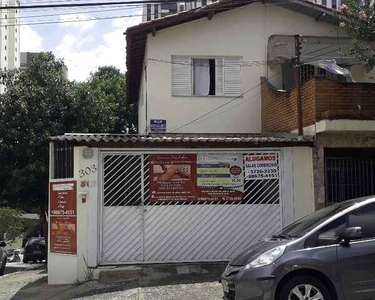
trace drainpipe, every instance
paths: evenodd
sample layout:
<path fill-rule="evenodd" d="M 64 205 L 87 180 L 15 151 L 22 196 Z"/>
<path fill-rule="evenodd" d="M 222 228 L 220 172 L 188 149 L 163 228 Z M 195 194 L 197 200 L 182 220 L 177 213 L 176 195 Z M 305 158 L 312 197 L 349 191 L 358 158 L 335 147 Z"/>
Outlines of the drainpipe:
<path fill-rule="evenodd" d="M 301 63 L 300 65 L 301 45 L 301 36 L 299 35 L 295 35 L 295 79 L 296 83 L 297 99 L 297 116 L 298 130 L 298 134 L 299 136 L 303 136 L 303 125 L 302 116 L 303 118 L 302 109 L 301 90 L 300 71 Z"/>

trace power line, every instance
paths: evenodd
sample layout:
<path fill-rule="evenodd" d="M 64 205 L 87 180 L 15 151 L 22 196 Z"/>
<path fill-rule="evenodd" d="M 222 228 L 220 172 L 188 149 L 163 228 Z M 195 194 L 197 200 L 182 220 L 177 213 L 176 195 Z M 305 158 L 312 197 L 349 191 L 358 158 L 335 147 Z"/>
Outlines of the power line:
<path fill-rule="evenodd" d="M 21 16 L 17 18 L 7 18 L 7 20 L 32 18 L 37 17 L 57 16 L 62 15 L 72 15 L 82 13 L 99 13 L 111 11 L 131 9 L 143 7 L 138 4 L 141 4 L 148 2 L 153 3 L 178 3 L 181 1 L 169 0 L 164 1 L 162 0 L 146 0 L 146 2 L 142 1 L 137 1 L 121 2 L 123 6 L 116 6 L 122 9 L 97 10 L 93 11 L 71 12 L 67 13 L 47 14 L 43 15 Z M 24 23 L 21 25 L 31 25 L 52 24 L 57 22 L 53 20 L 49 21 L 41 20 L 36 23 Z M 246 0 L 238 3 L 246 3 L 253 4 L 253 7 L 258 6 L 263 6 L 263 4 L 255 5 L 257 1 Z M 211 8 L 205 9 L 205 11 L 220 11 L 228 9 L 224 7 L 219 9 Z M 281 2 L 276 4 L 264 4 L 266 5 L 277 5 L 290 3 L 290 0 L 285 2 Z M 109 3 L 105 3 L 102 5 L 113 5 L 120 2 L 110 2 Z M 99 2 L 93 3 L 82 3 L 85 4 L 94 5 Z M 11 7 L 7 6 L 8 7 L 0 7 L 0 9 L 8 9 Z M 68 9 L 78 8 L 75 6 L 69 6 Z M 90 21 L 85 19 L 86 20 L 77 20 L 77 22 L 84 21 Z M 129 3 L 136 3 L 139 5 L 133 5 Z M 123 7 L 124 5 L 132 8 L 127 8 Z M 5 24 L 12 26 L 15 24 Z M 189 3 L 194 0 L 188 0 Z M 6 18 L 0 18 L 1 21 Z M 51 8 L 55 6 L 47 6 Z M 84 7 L 80 8 L 84 10 Z M 80 1 L 78 0 L 72 0 L 75 1 Z M 200 7 L 195 9 L 200 9 Z"/>
<path fill-rule="evenodd" d="M 225 106 L 242 97 L 246 94 L 258 87 L 264 82 L 262 82 L 261 83 L 256 85 L 237 96 L 221 105 L 210 111 L 196 118 L 181 126 L 180 126 L 170 132 L 172 133 L 185 127 L 193 123 L 194 123 L 204 117 L 216 111 Z M 266 80 L 268 81 L 278 75 L 282 73 L 281 71 L 279 72 L 278 72 L 268 79 Z"/>
<path fill-rule="evenodd" d="M 76 20 L 78 19 L 70 20 L 58 20 L 44 21 L 29 23 L 20 23 L 4 25 L 0 25 L 0 27 L 4 27 L 6 26 L 13 27 L 18 26 L 16 27 L 24 26 L 29 25 L 27 26 L 36 25 L 59 24 L 66 23 L 87 22 L 93 21 L 108 20 L 125 18 L 140 17 L 144 16 L 147 14 L 142 14 L 136 15 L 131 15 L 114 16 L 106 17 L 98 17 L 86 19 L 82 19 Z"/>
<path fill-rule="evenodd" d="M 197 0 L 187 0 L 183 1 L 169 0 L 142 0 L 136 1 L 132 0 L 128 1 L 104 2 L 97 2 L 75 3 L 65 3 L 68 2 L 78 2 L 81 0 L 64 0 L 62 1 L 49 1 L 52 3 L 62 2 L 62 4 L 43 4 L 31 5 L 9 6 L 0 6 L 0 10 L 9 9 L 39 9 L 48 8 L 52 9 L 57 8 L 71 8 L 76 7 L 99 6 L 108 6 L 117 5 L 138 4 L 142 4 L 165 3 L 178 3 L 182 2 L 193 3 Z M 243 1 L 236 1 L 236 4 L 246 3 L 251 4 L 260 2 L 260 0 L 245 0 Z M 287 1 L 285 2 L 260 4 L 263 5 L 279 5 L 285 3 L 291 3 L 291 1 Z M 196 8 L 197 9 L 204 7 L 208 7 L 213 4 L 218 3 L 214 1 L 214 3 Z M 231 6 L 226 7 L 222 7 L 217 10 L 224 10 Z"/>
<path fill-rule="evenodd" d="M 132 0 L 128 1 L 108 2 L 96 2 L 76 3 L 50 4 L 25 5 L 15 6 L 0 6 L 0 10 L 19 9 L 33 9 L 52 8 L 50 9 L 59 8 L 65 8 L 78 7 L 101 6 L 125 5 L 130 4 L 142 4 L 165 3 L 174 3 L 177 1 L 173 0 L 145 0 L 137 1 Z M 183 2 L 193 2 L 196 0 L 186 0 Z"/>
<path fill-rule="evenodd" d="M 212 116 L 199 121 L 193 123 L 195 124 L 207 121 L 218 116 L 223 114 L 235 108 L 239 107 L 239 106 L 244 104 L 249 100 L 254 98 L 260 95 L 260 93 L 257 93 L 257 94 L 250 97 L 251 98 L 243 99 L 245 100 L 241 102 L 236 105 L 229 108 Z"/>
<path fill-rule="evenodd" d="M 86 10 L 74 12 L 62 13 L 51 14 L 37 15 L 32 15 L 16 17 L 0 18 L 0 20 L 5 20 L 24 19 L 33 18 L 44 17 L 57 16 L 68 15 L 72 15 L 84 13 L 98 13 L 115 11 L 124 10 L 129 10 L 138 8 L 142 8 L 144 6 L 137 5 L 131 6 L 129 5 L 128 7 L 120 6 L 118 6 L 118 8 L 103 10 L 90 10 L 86 11 Z"/>
<path fill-rule="evenodd" d="M 86 19 L 82 19 L 78 20 L 77 19 L 73 20 L 52 20 L 48 21 L 44 20 L 40 20 L 36 22 L 28 23 L 5 24 L 1 24 L 0 27 L 10 26 L 10 27 L 14 26 L 37 25 L 45 25 L 50 24 L 67 23 L 82 22 L 97 21 L 102 20 L 115 19 L 133 17 L 139 17 L 146 16 L 146 14 L 141 14 L 137 15 L 133 14 L 133 15 L 118 16 L 104 17 L 98 17 Z M 145 0 L 154 3 L 165 3 L 165 1 L 163 1 L 159 2 L 150 0 Z M 177 1 L 174 1 L 166 0 L 168 4 L 169 3 L 173 3 Z M 142 3 L 144 2 L 136 1 L 132 1 L 138 3 Z M 188 1 L 192 1 L 194 0 L 190 0 Z M 129 3 L 131 2 L 126 2 Z M 211 10 L 206 10 L 209 11 Z"/>
<path fill-rule="evenodd" d="M 330 53 L 341 50 L 345 48 L 345 49 L 351 47 L 351 45 L 347 45 L 346 47 L 337 48 L 333 50 L 323 53 L 317 55 L 307 59 L 306 60 L 301 62 L 302 63 L 307 63 L 313 59 L 317 58 Z M 305 55 L 307 55 L 306 53 Z"/>

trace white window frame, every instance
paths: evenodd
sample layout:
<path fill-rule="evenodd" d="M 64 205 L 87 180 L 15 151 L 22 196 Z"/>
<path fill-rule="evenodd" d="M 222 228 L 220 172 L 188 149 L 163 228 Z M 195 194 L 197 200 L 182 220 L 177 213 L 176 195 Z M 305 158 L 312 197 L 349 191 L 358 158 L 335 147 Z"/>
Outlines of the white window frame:
<path fill-rule="evenodd" d="M 224 94 L 224 88 L 223 90 L 224 82 L 224 66 L 223 68 L 224 62 L 224 58 L 222 57 L 210 57 L 198 56 L 196 57 L 191 57 L 189 58 L 190 70 L 190 91 L 191 97 L 225 97 Z M 202 59 L 215 60 L 215 95 L 195 95 L 194 92 L 194 67 L 193 60 L 197 60 L 198 59 Z M 217 78 L 217 61 L 221 59 L 222 61 L 223 66 L 222 64 L 221 76 L 222 80 L 221 79 L 222 89 L 222 95 L 218 95 L 217 84 L 218 83 Z"/>
<path fill-rule="evenodd" d="M 179 55 L 173 55 L 171 60 L 173 66 L 173 58 L 184 57 L 189 57 L 189 69 L 190 69 L 189 73 L 190 81 L 189 83 L 190 87 L 190 91 L 189 95 L 177 95 L 173 93 L 173 86 L 171 89 L 171 93 L 172 97 L 183 97 L 206 98 L 231 98 L 235 97 L 242 98 L 243 94 L 242 87 L 243 89 L 242 76 L 242 67 L 240 67 L 240 75 L 239 73 L 240 80 L 241 90 L 239 94 L 226 94 L 225 89 L 225 62 L 228 60 L 234 60 L 238 61 L 240 65 L 242 65 L 243 57 L 241 56 L 211 56 L 185 55 L 187 56 Z M 216 79 L 215 95 L 194 95 L 194 83 L 193 60 L 196 59 L 215 59 L 217 65 L 217 61 L 221 59 L 222 60 L 221 81 L 221 85 L 222 91 L 221 95 L 218 95 L 218 88 L 217 67 L 215 68 L 216 74 L 215 81 Z M 173 72 L 171 72 L 171 79 L 172 81 Z"/>

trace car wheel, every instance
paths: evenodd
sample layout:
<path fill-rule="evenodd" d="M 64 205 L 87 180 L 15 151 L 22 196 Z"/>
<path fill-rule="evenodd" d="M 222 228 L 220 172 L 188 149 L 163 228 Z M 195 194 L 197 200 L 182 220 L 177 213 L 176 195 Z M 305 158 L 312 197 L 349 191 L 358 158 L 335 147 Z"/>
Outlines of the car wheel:
<path fill-rule="evenodd" d="M 280 296 L 280 300 L 331 300 L 332 298 L 330 292 L 326 286 L 318 279 L 310 276 L 299 276 L 301 277 L 296 277 L 287 282 L 282 289 Z"/>
<path fill-rule="evenodd" d="M 23 263 L 28 263 L 28 257 L 27 259 L 24 255 L 23 261 L 22 259 Z"/>
<path fill-rule="evenodd" d="M 4 275 L 5 273 L 6 262 L 5 259 L 2 263 L 0 270 L 0 276 Z"/>

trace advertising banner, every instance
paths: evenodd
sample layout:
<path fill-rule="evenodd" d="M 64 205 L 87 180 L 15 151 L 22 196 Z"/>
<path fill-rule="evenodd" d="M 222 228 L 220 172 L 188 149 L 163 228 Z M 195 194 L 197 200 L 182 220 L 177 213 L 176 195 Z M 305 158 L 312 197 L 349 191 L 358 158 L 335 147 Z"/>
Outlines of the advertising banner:
<path fill-rule="evenodd" d="M 195 182 L 196 174 L 196 154 L 152 154 L 150 157 L 150 180 L 151 202 L 160 201 L 192 201 L 196 200 Z"/>
<path fill-rule="evenodd" d="M 198 154 L 198 164 L 197 164 L 197 154 L 150 154 L 150 202 L 168 202 L 173 201 L 184 202 L 227 201 L 241 201 L 243 197 L 243 160 L 242 155 L 232 154 Z"/>
<path fill-rule="evenodd" d="M 232 188 L 243 192 L 244 177 L 243 176 L 243 158 L 242 154 L 225 154 L 205 153 L 203 154 L 198 154 L 197 165 L 197 183 L 198 187 L 217 187 Z"/>
<path fill-rule="evenodd" d="M 69 254 L 76 255 L 77 253 L 77 240 L 76 235 L 77 220 L 76 216 L 50 216 L 50 247 L 51 245 L 50 251 L 53 253 Z"/>
<path fill-rule="evenodd" d="M 50 215 L 76 215 L 76 182 L 72 181 L 70 182 L 58 182 L 50 183 Z"/>
<path fill-rule="evenodd" d="M 77 194 L 75 181 L 69 181 L 63 182 L 50 182 L 50 252 L 53 253 L 69 254 L 76 255 L 77 253 Z"/>
<path fill-rule="evenodd" d="M 244 157 L 245 165 L 245 176 L 247 180 L 252 180 L 275 179 L 279 179 L 279 172 L 278 153 L 274 152 L 273 153 L 269 153 L 253 155 L 248 155 Z"/>

